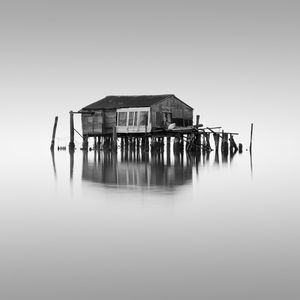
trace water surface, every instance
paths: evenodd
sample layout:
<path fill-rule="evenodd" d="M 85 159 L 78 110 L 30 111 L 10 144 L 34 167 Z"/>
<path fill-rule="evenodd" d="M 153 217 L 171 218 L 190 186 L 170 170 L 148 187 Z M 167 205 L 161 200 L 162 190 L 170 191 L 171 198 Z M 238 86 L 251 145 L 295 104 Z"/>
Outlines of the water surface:
<path fill-rule="evenodd" d="M 1 248 L 1 293 L 5 299 L 218 299 L 297 299 L 300 294 L 298 282 L 299 275 L 299 199 L 297 160 L 295 156 L 283 157 L 275 152 L 258 152 L 255 148 L 251 162 L 249 152 L 226 157 L 212 152 L 208 155 L 195 156 L 167 154 L 160 155 L 142 154 L 116 155 L 93 151 L 86 153 L 77 150 L 72 156 L 66 151 L 43 151 L 23 153 L 17 152 L 2 158 L 3 173 L 2 177 L 0 220 Z"/>

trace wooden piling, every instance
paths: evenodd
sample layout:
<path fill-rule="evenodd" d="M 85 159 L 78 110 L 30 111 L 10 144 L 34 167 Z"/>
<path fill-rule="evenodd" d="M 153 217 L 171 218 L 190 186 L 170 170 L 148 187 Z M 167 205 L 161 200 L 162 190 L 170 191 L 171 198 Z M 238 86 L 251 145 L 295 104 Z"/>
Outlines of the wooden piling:
<path fill-rule="evenodd" d="M 147 135 L 145 138 L 145 152 L 149 152 L 149 139 Z"/>
<path fill-rule="evenodd" d="M 170 151 L 171 137 L 169 135 L 167 138 L 167 152 L 171 152 Z"/>
<path fill-rule="evenodd" d="M 121 137 L 121 152 L 125 151 L 124 150 L 124 137 Z"/>
<path fill-rule="evenodd" d="M 213 150 L 211 149 L 210 140 L 210 133 L 208 132 L 206 132 L 202 135 L 204 135 L 204 150 L 209 151 Z"/>
<path fill-rule="evenodd" d="M 128 144 L 129 146 L 128 140 L 128 136 L 126 135 L 124 139 L 125 141 L 125 151 L 128 152 Z"/>
<path fill-rule="evenodd" d="M 73 150 L 73 151 L 75 150 L 74 135 L 74 116 L 73 111 L 70 111 L 70 135 L 69 150 Z"/>
<path fill-rule="evenodd" d="M 94 140 L 94 150 L 98 149 L 97 148 L 97 138 L 95 135 Z"/>
<path fill-rule="evenodd" d="M 250 138 L 250 143 L 249 150 L 252 151 L 252 144 L 253 130 L 253 123 L 251 123 L 251 127 Z"/>
<path fill-rule="evenodd" d="M 83 137 L 82 149 L 86 151 L 87 149 L 88 151 L 88 137 L 89 136 L 85 135 Z"/>
<path fill-rule="evenodd" d="M 198 127 L 200 119 L 200 115 L 197 115 L 196 118 L 196 126 Z"/>
<path fill-rule="evenodd" d="M 55 139 L 56 131 L 58 120 L 58 116 L 56 116 L 55 119 L 53 129 L 51 143 L 50 150 L 52 150 L 53 152 L 55 145 Z"/>
<path fill-rule="evenodd" d="M 243 151 L 243 146 L 240 142 L 238 146 L 239 152 L 240 153 L 244 152 Z"/>
<path fill-rule="evenodd" d="M 117 151 L 117 135 L 116 126 L 113 127 L 112 142 L 112 151 Z"/>
<path fill-rule="evenodd" d="M 230 152 L 233 153 L 237 152 L 238 148 L 235 142 L 232 134 L 230 134 L 230 139 L 229 137 L 230 145 Z"/>
<path fill-rule="evenodd" d="M 219 147 L 219 143 L 220 135 L 217 133 L 213 133 L 213 136 L 215 144 L 215 151 L 217 151 L 218 153 Z"/>
<path fill-rule="evenodd" d="M 221 150 L 223 154 L 227 155 L 228 153 L 228 133 L 224 133 L 224 131 L 222 131 L 222 139 Z"/>

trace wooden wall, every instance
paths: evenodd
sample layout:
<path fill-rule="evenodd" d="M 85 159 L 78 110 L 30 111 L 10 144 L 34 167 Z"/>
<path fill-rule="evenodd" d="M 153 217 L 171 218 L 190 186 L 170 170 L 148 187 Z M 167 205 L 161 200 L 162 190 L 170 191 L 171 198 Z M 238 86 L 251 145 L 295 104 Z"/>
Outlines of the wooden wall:
<path fill-rule="evenodd" d="M 81 115 L 82 121 L 82 127 L 83 135 L 90 135 L 101 134 L 103 131 L 103 111 L 98 111 L 93 114 L 88 114 L 86 113 Z"/>
<path fill-rule="evenodd" d="M 113 131 L 113 127 L 116 126 L 116 120 L 117 118 L 116 113 L 116 109 L 112 109 L 108 110 L 104 110 L 104 120 L 103 133 L 112 133 Z"/>
<path fill-rule="evenodd" d="M 177 126 L 188 126 L 192 125 L 193 121 L 193 109 L 175 97 L 169 97 L 163 101 L 155 104 L 151 106 L 151 117 L 152 127 L 161 127 L 165 126 L 164 121 L 164 113 L 168 112 L 171 113 L 172 119 L 171 123 L 176 123 Z"/>

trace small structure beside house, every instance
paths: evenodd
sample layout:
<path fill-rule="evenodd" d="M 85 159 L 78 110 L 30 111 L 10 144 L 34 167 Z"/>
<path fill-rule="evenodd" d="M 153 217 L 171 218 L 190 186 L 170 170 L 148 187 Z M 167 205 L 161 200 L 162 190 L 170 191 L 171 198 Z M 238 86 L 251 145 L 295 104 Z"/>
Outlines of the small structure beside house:
<path fill-rule="evenodd" d="M 193 122 L 193 108 L 172 94 L 167 94 L 163 95 L 152 95 L 130 96 L 108 96 L 81 109 L 82 117 L 82 124 L 83 136 L 94 136 L 111 135 L 115 126 L 117 134 L 142 134 L 154 132 L 160 129 L 167 129 L 170 124 L 175 123 L 176 126 L 185 127 L 192 126 Z"/>

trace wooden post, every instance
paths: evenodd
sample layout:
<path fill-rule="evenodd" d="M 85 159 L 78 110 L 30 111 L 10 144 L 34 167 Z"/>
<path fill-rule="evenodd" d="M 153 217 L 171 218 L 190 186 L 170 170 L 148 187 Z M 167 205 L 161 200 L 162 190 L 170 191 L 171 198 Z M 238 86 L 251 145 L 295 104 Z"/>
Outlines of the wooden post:
<path fill-rule="evenodd" d="M 215 151 L 218 151 L 219 147 L 219 141 L 220 135 L 217 133 L 213 133 L 213 135 L 215 143 Z"/>
<path fill-rule="evenodd" d="M 98 149 L 97 148 L 97 138 L 98 137 L 94 136 L 94 150 Z"/>
<path fill-rule="evenodd" d="M 71 149 L 69 150 L 70 158 L 70 181 L 74 180 L 73 179 L 74 163 L 74 149 L 69 148 Z"/>
<path fill-rule="evenodd" d="M 125 138 L 121 137 L 121 152 L 125 151 L 124 150 L 124 139 Z"/>
<path fill-rule="evenodd" d="M 196 149 L 198 154 L 200 153 L 201 155 L 201 134 L 199 131 L 196 135 L 196 145 L 197 145 Z"/>
<path fill-rule="evenodd" d="M 53 129 L 51 144 L 50 149 L 51 150 L 53 151 L 54 150 L 55 142 L 56 128 L 57 128 L 58 116 L 56 116 L 55 119 Z"/>
<path fill-rule="evenodd" d="M 240 142 L 238 146 L 239 152 L 240 153 L 244 152 L 243 151 L 243 146 Z"/>
<path fill-rule="evenodd" d="M 147 135 L 145 138 L 145 152 L 149 152 L 149 139 Z"/>
<path fill-rule="evenodd" d="M 125 139 L 125 152 L 128 152 L 128 136 L 126 135 L 124 139 Z"/>
<path fill-rule="evenodd" d="M 183 154 L 184 150 L 184 136 L 182 133 L 180 136 L 180 150 Z"/>
<path fill-rule="evenodd" d="M 167 138 L 167 152 L 170 152 L 170 148 L 171 138 L 169 135 Z"/>
<path fill-rule="evenodd" d="M 211 133 L 207 132 L 205 134 L 206 141 L 206 145 L 207 151 L 211 151 L 210 140 L 210 134 Z"/>
<path fill-rule="evenodd" d="M 224 133 L 224 131 L 222 131 L 222 142 L 221 149 L 223 154 L 226 155 L 228 154 L 228 133 Z"/>
<path fill-rule="evenodd" d="M 112 142 L 112 151 L 117 151 L 117 135 L 116 126 L 113 127 Z"/>
<path fill-rule="evenodd" d="M 52 148 L 51 151 L 52 161 L 54 173 L 55 179 L 57 178 L 56 168 L 55 159 L 55 153 Z"/>
<path fill-rule="evenodd" d="M 132 137 L 132 141 L 131 139 L 132 143 L 132 151 L 135 152 L 136 141 L 135 137 Z"/>
<path fill-rule="evenodd" d="M 252 151 L 252 143 L 253 129 L 253 123 L 251 123 L 251 127 L 250 138 L 250 143 L 249 150 Z"/>
<path fill-rule="evenodd" d="M 230 134 L 230 140 L 229 138 L 230 142 L 230 151 L 235 153 L 236 151 L 237 153 L 238 148 L 234 140 L 234 138 L 232 134 Z"/>
<path fill-rule="evenodd" d="M 74 137 L 74 116 L 73 111 L 70 111 L 70 135 L 69 150 L 73 150 L 73 152 L 75 148 Z"/>
<path fill-rule="evenodd" d="M 82 149 L 86 151 L 88 150 L 88 135 L 84 135 L 83 138 L 83 140 Z"/>

